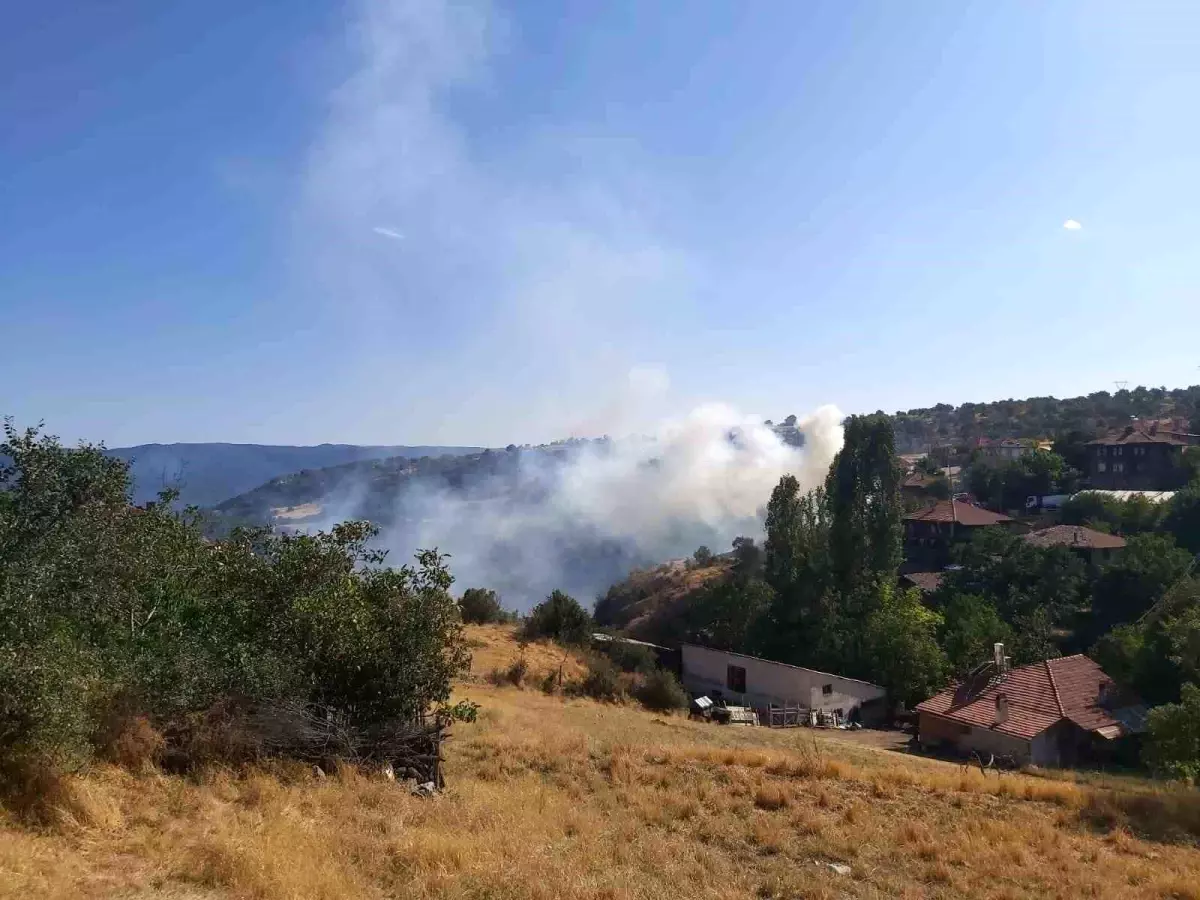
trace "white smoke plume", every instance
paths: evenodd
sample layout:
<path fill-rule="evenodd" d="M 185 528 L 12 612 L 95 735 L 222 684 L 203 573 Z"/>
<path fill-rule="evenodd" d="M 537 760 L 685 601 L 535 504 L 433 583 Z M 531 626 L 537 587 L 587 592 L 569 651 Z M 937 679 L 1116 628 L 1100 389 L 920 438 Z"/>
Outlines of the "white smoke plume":
<path fill-rule="evenodd" d="M 416 478 L 387 496 L 360 485 L 324 503 L 330 517 L 309 527 L 326 527 L 350 515 L 364 515 L 386 524 L 380 540 L 401 562 L 417 547 L 436 548 L 451 555 L 451 567 L 461 588 L 477 586 L 497 589 L 509 606 L 525 611 L 551 590 L 561 587 L 587 603 L 634 567 L 686 556 L 702 544 L 717 552 L 727 550 L 736 535 L 761 537 L 763 511 L 773 489 L 782 475 L 794 474 L 805 490 L 821 483 L 842 441 L 842 414 L 833 406 L 822 407 L 798 424 L 804 446 L 791 445 L 758 417 L 747 417 L 724 405 L 703 405 L 681 419 L 665 422 L 654 437 L 569 442 L 555 447 L 490 452 L 491 466 L 475 466 L 473 480 L 451 484 L 436 478 Z"/>
<path fill-rule="evenodd" d="M 480 117 L 507 49 L 520 53 L 521 39 L 491 0 L 350 0 L 345 34 L 338 37 L 345 65 L 327 99 L 327 118 L 313 141 L 296 218 L 305 287 L 336 299 L 352 349 L 335 354 L 343 368 L 340 403 L 325 403 L 320 415 L 341 434 L 389 431 L 440 443 L 500 443 L 561 435 L 642 434 L 646 437 L 519 451 L 497 451 L 453 476 L 402 479 L 401 487 L 365 481 L 324 500 L 320 527 L 357 515 L 377 521 L 397 564 L 419 547 L 449 551 L 458 585 L 497 588 L 508 604 L 525 609 L 556 587 L 587 601 L 634 566 L 689 554 L 702 543 L 719 552 L 737 535 L 761 533 L 761 512 L 780 476 L 793 472 L 807 488 L 821 481 L 841 441 L 840 414 L 824 407 L 802 424 L 806 445 L 793 447 L 758 419 L 715 404 L 663 421 L 670 380 L 655 360 L 665 311 L 687 312 L 701 266 L 663 234 L 656 215 L 671 194 L 602 122 L 510 122 L 503 141 L 481 140 Z"/>

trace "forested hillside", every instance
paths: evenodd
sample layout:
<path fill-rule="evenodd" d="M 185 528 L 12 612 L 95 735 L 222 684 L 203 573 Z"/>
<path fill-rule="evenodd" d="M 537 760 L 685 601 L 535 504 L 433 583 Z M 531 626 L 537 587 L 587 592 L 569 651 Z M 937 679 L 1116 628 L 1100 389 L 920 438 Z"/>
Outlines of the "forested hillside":
<path fill-rule="evenodd" d="M 981 403 L 965 403 L 959 406 L 941 403 L 931 408 L 919 408 L 896 412 L 893 419 L 898 449 L 903 452 L 926 450 L 932 445 L 957 443 L 980 437 L 1042 438 L 1068 432 L 1102 433 L 1129 424 L 1130 417 L 1200 419 L 1200 385 L 1174 389 L 1138 387 L 1114 392 L 1101 391 L 1074 398 L 1039 397 Z"/>
<path fill-rule="evenodd" d="M 480 448 L 417 446 L 362 446 L 342 444 L 324 444 L 316 446 L 292 446 L 220 443 L 155 444 L 107 449 L 107 455 L 129 463 L 135 503 L 153 500 L 164 487 L 178 488 L 180 504 L 210 506 L 250 490 L 266 481 L 288 473 L 373 459 L 469 453 Z"/>

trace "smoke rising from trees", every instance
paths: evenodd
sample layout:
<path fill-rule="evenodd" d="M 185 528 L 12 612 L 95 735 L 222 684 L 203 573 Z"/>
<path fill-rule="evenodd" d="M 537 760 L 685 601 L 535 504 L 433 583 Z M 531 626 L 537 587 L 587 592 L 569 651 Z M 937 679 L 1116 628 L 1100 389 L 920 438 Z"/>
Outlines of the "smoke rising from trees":
<path fill-rule="evenodd" d="M 822 407 L 799 423 L 804 446 L 789 445 L 774 429 L 729 407 L 713 403 L 662 424 L 653 436 L 620 440 L 574 441 L 551 447 L 492 451 L 466 475 L 449 479 L 412 479 L 381 508 L 381 498 L 358 486 L 324 503 L 327 520 L 313 526 L 327 527 L 337 520 L 366 513 L 385 527 L 381 541 L 401 560 L 420 547 L 449 552 L 459 587 L 481 586 L 498 590 L 507 606 L 527 610 L 552 589 L 561 588 L 587 601 L 634 567 L 689 555 L 700 544 L 725 551 L 737 535 L 760 535 L 765 504 L 781 475 L 793 473 L 806 490 L 821 483 L 842 441 L 842 414 L 833 406 Z"/>

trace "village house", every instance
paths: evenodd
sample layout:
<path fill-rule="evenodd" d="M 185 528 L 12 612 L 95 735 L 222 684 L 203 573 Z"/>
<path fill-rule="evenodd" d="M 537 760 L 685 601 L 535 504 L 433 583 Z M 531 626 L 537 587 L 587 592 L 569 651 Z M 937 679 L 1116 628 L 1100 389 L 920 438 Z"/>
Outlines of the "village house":
<path fill-rule="evenodd" d="M 900 491 L 903 498 L 916 506 L 934 501 L 937 497 L 937 492 L 942 491 L 942 496 L 946 496 L 949 491 L 949 481 L 945 477 L 918 471 L 912 471 L 904 476 L 900 484 Z"/>
<path fill-rule="evenodd" d="M 1168 491 L 1181 486 L 1183 471 L 1180 465 L 1184 449 L 1200 444 L 1200 435 L 1163 430 L 1155 423 L 1142 426 L 1131 425 L 1118 434 L 1097 439 L 1088 444 L 1088 474 L 1093 488 L 1112 490 Z"/>
<path fill-rule="evenodd" d="M 997 644 L 994 661 L 980 667 L 963 682 L 918 704 L 918 741 L 927 749 L 950 749 L 964 755 L 974 751 L 986 759 L 992 754 L 1011 757 L 1015 762 L 1049 766 L 1068 766 L 1122 758 L 1133 752 L 1130 740 L 1145 730 L 1146 707 L 1137 697 L 1117 687 L 1096 663 L 1081 654 L 1009 669 L 1002 645 Z"/>
<path fill-rule="evenodd" d="M 934 593 L 940 587 L 943 576 L 941 572 L 923 571 L 902 572 L 899 576 L 900 583 L 908 588 L 915 588 L 926 594 Z"/>
<path fill-rule="evenodd" d="M 1117 535 L 1108 534 L 1084 526 L 1070 525 L 1057 525 L 1023 535 L 1023 540 L 1036 547 L 1064 546 L 1072 550 L 1089 562 L 1099 564 L 1106 561 L 1126 546 L 1125 539 Z"/>
<path fill-rule="evenodd" d="M 864 681 L 727 651 L 723 651 L 684 643 L 681 648 L 681 678 L 684 688 L 695 696 L 708 696 L 714 700 L 754 707 L 763 721 L 767 721 L 770 707 L 799 706 L 805 709 L 837 714 L 840 719 L 857 719 L 867 724 L 881 722 L 886 713 L 886 691 L 880 686 Z"/>
<path fill-rule="evenodd" d="M 950 549 L 953 544 L 967 540 L 980 529 L 1008 525 L 1012 521 L 1009 517 L 957 499 L 938 501 L 935 505 L 904 515 L 905 557 L 911 563 L 924 563 L 936 568 L 944 567 L 950 559 Z"/>

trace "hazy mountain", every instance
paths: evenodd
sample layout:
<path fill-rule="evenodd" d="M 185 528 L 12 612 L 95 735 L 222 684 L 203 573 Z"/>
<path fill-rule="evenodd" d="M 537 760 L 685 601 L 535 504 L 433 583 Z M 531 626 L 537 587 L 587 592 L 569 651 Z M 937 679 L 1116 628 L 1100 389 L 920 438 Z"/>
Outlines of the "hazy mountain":
<path fill-rule="evenodd" d="M 109 449 L 109 455 L 131 462 L 135 503 L 153 499 L 164 486 L 178 486 L 184 503 L 210 507 L 285 474 L 361 461 L 395 457 L 419 457 L 475 453 L 481 448 L 426 446 L 364 446 L 340 444 L 324 444 L 316 446 L 292 446 L 218 443 L 182 443 L 178 444 L 151 444 Z"/>

